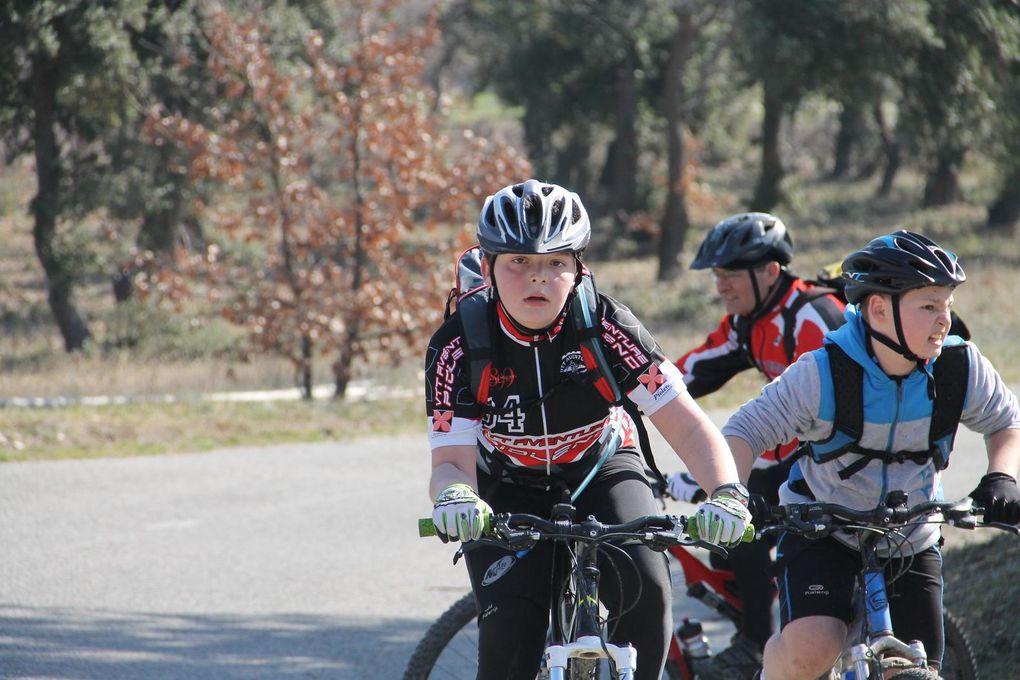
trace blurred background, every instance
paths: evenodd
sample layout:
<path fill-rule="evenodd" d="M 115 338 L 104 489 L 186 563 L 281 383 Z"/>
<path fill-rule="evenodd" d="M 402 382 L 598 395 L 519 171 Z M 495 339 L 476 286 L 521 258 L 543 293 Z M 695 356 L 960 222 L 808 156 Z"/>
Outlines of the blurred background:
<path fill-rule="evenodd" d="M 0 409 L 0 458 L 200 449 L 222 444 L 323 438 L 420 426 L 420 355 L 441 318 L 457 252 L 472 241 L 474 220 L 486 194 L 532 175 L 578 191 L 594 221 L 589 255 L 602 289 L 634 308 L 670 355 L 677 356 L 714 327 L 721 312 L 708 276 L 685 268 L 709 226 L 734 211 L 773 211 L 791 227 L 798 249 L 794 268 L 807 277 L 877 235 L 902 227 L 924 232 L 959 253 L 971 279 L 958 294 L 959 309 L 982 347 L 1011 383 L 1020 378 L 1010 345 L 1019 332 L 1016 226 L 1020 215 L 1020 7 L 1015 0 L 859 0 L 670 0 L 628 1 L 300 0 L 267 2 L 194 0 L 13 0 L 0 5 L 0 401 L 67 404 L 58 420 L 47 411 Z M 199 401 L 199 394 L 278 389 L 307 403 Z M 123 408 L 96 411 L 87 398 L 113 396 Z M 756 375 L 729 393 L 747 397 Z"/>

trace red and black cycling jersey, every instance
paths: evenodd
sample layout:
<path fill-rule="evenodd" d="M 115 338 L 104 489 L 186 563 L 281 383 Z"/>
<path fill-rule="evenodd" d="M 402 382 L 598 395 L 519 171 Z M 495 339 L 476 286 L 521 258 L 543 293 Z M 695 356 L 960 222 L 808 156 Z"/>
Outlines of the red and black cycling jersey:
<path fill-rule="evenodd" d="M 801 305 L 797 303 L 798 297 L 816 287 L 804 280 L 790 275 L 782 275 L 771 297 L 774 302 L 765 301 L 765 311 L 746 317 L 727 315 L 702 345 L 687 352 L 676 363 L 683 373 L 686 386 L 691 395 L 697 398 L 716 391 L 738 373 L 755 367 L 770 381 L 778 376 L 802 354 L 820 348 L 825 333 L 842 325 L 845 304 L 833 295 L 820 295 Z M 761 454 L 765 460 L 780 460 L 795 449 L 799 442 L 795 440 L 780 447 L 777 452 L 771 451 Z M 792 335 L 794 340 L 792 356 L 788 356 L 786 345 L 787 327 L 790 315 L 783 312 L 794 308 Z"/>
<path fill-rule="evenodd" d="M 634 425 L 622 407 L 612 405 L 596 387 L 583 356 L 577 329 L 562 320 L 541 335 L 528 335 L 516 328 L 497 302 L 492 304 L 493 331 L 489 377 L 484 403 L 479 403 L 472 389 L 461 324 L 456 313 L 432 336 L 426 356 L 426 406 L 432 447 L 479 444 L 480 464 L 493 459 L 505 467 L 555 470 L 560 466 L 589 460 L 599 447 L 595 446 L 605 427 L 615 424 L 623 429 L 625 448 L 634 448 Z M 654 339 L 624 305 L 600 293 L 599 312 L 603 353 L 622 392 L 649 416 L 685 390 L 679 370 L 660 351 Z"/>

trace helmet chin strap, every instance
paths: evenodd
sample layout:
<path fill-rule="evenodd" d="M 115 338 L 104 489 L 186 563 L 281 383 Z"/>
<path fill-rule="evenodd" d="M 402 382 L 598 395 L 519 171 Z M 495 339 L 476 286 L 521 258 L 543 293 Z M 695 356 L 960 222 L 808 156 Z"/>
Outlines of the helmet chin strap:
<path fill-rule="evenodd" d="M 925 374 L 927 382 L 928 395 L 930 399 L 935 399 L 935 387 L 934 378 L 928 366 L 927 361 L 919 357 L 908 348 L 903 330 L 900 312 L 900 294 L 891 295 L 893 310 L 893 316 L 898 342 L 893 340 L 887 336 L 876 331 L 864 320 L 864 328 L 867 335 L 884 345 L 906 359 L 915 362 L 918 370 Z"/>
<path fill-rule="evenodd" d="M 764 311 L 763 308 L 766 307 L 766 303 L 778 286 L 783 276 L 782 270 L 779 275 L 763 297 L 756 277 L 754 273 L 754 268 L 752 267 L 747 269 L 750 279 L 755 301 L 753 308 L 746 316 L 753 319 L 759 313 Z"/>
<path fill-rule="evenodd" d="M 516 330 L 526 335 L 535 335 L 544 336 L 558 325 L 569 306 L 583 275 L 583 266 L 579 257 L 574 253 L 576 272 L 574 286 L 563 307 L 552 322 L 542 329 L 531 329 L 520 324 L 509 312 L 500 298 L 495 277 L 492 273 L 495 262 L 495 256 L 491 258 L 489 265 L 490 275 L 490 286 L 493 298 L 506 314 L 507 318 Z"/>

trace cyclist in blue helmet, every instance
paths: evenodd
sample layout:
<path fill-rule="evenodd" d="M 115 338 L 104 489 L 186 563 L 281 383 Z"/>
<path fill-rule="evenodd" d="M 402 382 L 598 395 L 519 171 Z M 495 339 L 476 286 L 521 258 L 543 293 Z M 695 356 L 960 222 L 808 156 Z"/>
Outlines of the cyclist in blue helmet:
<path fill-rule="evenodd" d="M 842 262 L 849 304 L 844 325 L 826 336 L 824 348 L 807 353 L 730 418 L 723 431 L 744 474 L 757 453 L 797 435 L 809 448 L 793 466 L 779 496 L 783 504 L 815 500 L 868 510 L 881 505 L 892 490 L 907 493 L 907 506 L 935 499 L 941 492 L 940 475 L 948 463 L 959 422 L 985 436 L 989 467 L 970 496 L 986 510 L 985 521 L 1016 524 L 1020 518 L 1020 496 L 1015 479 L 1020 460 L 1020 407 L 1015 396 L 975 345 L 949 333 L 955 288 L 967 279 L 956 256 L 925 236 L 903 230 L 872 240 Z M 782 630 L 765 647 L 763 677 L 769 680 L 812 680 L 828 672 L 841 650 L 851 613 L 851 596 L 860 561 L 853 538 L 843 533 L 815 541 L 785 533 L 777 541 Z M 932 670 L 940 668 L 944 643 L 939 525 L 923 523 L 905 531 L 900 542 L 882 552 L 892 573 L 900 573 L 889 603 L 897 638 L 922 641 Z"/>
<path fill-rule="evenodd" d="M 844 305 L 831 290 L 797 276 L 790 268 L 795 251 L 790 231 L 781 219 L 765 212 L 735 214 L 719 222 L 709 231 L 690 266 L 694 269 L 710 269 L 726 314 L 702 344 L 686 352 L 675 362 L 683 373 L 688 392 L 696 399 L 720 389 L 734 376 L 749 369 L 757 369 L 767 381 L 775 378 L 801 354 L 821 347 L 824 334 L 842 324 Z M 728 648 L 696 663 L 699 680 L 748 680 L 760 666 L 763 647 L 774 631 L 772 606 L 775 590 L 770 568 L 771 541 L 756 541 L 735 547 L 726 565 L 732 569 L 743 607 L 742 618 Z M 746 483 L 751 494 L 776 504 L 780 485 L 786 480 L 790 458 L 800 443 L 795 439 L 759 455 Z M 670 494 L 682 500 L 692 501 L 695 494 L 703 493 L 695 480 L 684 471 L 669 475 Z"/>

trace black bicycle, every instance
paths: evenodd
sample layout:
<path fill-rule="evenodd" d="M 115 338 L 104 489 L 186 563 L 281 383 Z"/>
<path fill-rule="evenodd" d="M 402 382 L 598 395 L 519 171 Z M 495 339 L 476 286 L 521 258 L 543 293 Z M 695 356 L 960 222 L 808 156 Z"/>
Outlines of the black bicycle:
<path fill-rule="evenodd" d="M 873 509 L 862 511 L 831 503 L 800 503 L 770 508 L 771 518 L 756 518 L 763 526 L 759 533 L 777 533 L 786 531 L 810 538 L 821 538 L 841 529 L 856 536 L 861 553 L 861 567 L 854 594 L 854 615 L 844 649 L 831 671 L 820 680 L 941 680 L 977 680 L 972 648 L 953 618 L 946 616 L 946 651 L 939 675 L 927 669 L 925 649 L 919 641 L 902 641 L 894 635 L 886 594 L 884 560 L 898 558 L 903 566 L 891 580 L 910 569 L 911 557 L 904 549 L 907 544 L 904 530 L 925 523 L 940 523 L 967 529 L 985 527 L 1020 533 L 1015 526 L 991 523 L 979 524 L 977 520 L 983 510 L 973 507 L 970 498 L 955 502 L 929 501 L 908 508 L 905 493 L 894 491 L 887 494 L 887 502 Z M 878 556 L 881 547 L 888 548 L 886 559 Z"/>
<path fill-rule="evenodd" d="M 541 664 L 535 677 L 552 680 L 590 680 L 598 677 L 604 664 L 610 678 L 632 679 L 637 660 L 636 650 L 629 644 L 608 643 L 607 624 L 599 597 L 600 572 L 597 566 L 598 556 L 607 549 L 606 543 L 635 540 L 660 552 L 674 546 L 699 546 L 725 556 L 726 549 L 686 536 L 687 519 L 677 515 L 647 516 L 623 524 L 605 525 L 590 516 L 582 522 L 574 522 L 574 506 L 567 504 L 557 504 L 548 520 L 529 514 L 500 513 L 493 517 L 490 536 L 462 545 L 464 551 L 487 545 L 495 545 L 513 552 L 528 550 L 541 540 L 557 541 L 566 548 L 567 566 L 555 587 L 554 611 Z M 460 600 L 433 625 L 415 650 L 406 668 L 403 680 L 422 680 L 426 678 L 474 678 L 477 667 L 477 631 L 467 630 L 466 621 L 476 617 L 473 597 Z M 617 550 L 613 557 L 623 554 Z"/>

